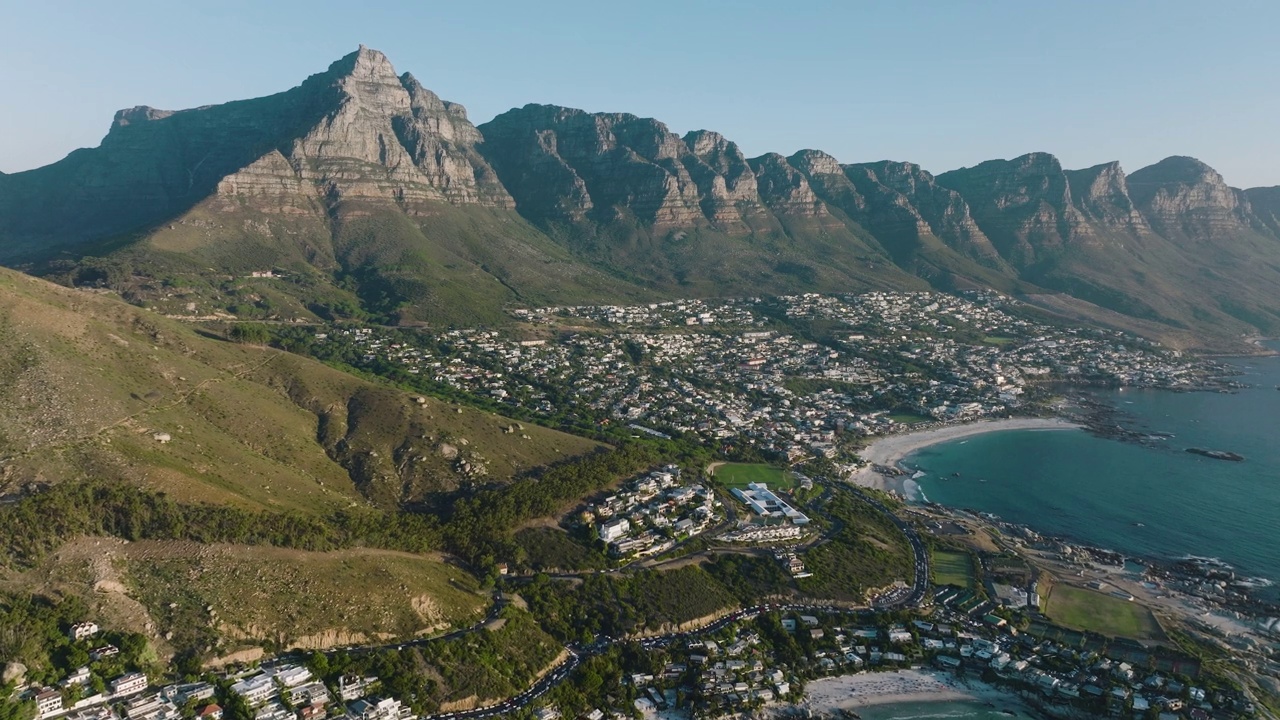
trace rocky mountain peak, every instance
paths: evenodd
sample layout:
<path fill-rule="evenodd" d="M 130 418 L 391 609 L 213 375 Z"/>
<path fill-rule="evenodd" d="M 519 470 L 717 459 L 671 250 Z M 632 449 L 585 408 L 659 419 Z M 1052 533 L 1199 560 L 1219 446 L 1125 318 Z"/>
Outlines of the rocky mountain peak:
<path fill-rule="evenodd" d="M 837 175 L 844 175 L 844 169 L 834 157 L 820 150 L 806 149 L 793 154 L 788 160 L 791 164 L 806 174 L 811 176 L 816 174 Z"/>
<path fill-rule="evenodd" d="M 937 176 L 937 184 L 958 191 L 971 208 L 974 219 L 1002 256 L 1015 267 L 1022 268 L 1048 261 L 1062 253 L 1073 242 L 1092 241 L 1088 228 L 1072 201 L 1070 185 L 1058 159 L 1049 153 L 1033 152 L 1008 160 L 990 160 L 971 168 L 963 168 Z"/>
<path fill-rule="evenodd" d="M 706 161 L 712 158 L 719 158 L 737 151 L 737 146 L 718 132 L 707 130 L 697 130 L 688 132 L 683 139 L 686 145 L 693 154 Z"/>
<path fill-rule="evenodd" d="M 1172 156 L 1134 172 L 1131 180 L 1136 184 L 1142 185 L 1161 184 L 1188 184 L 1205 183 L 1225 186 L 1225 182 L 1220 174 L 1207 164 L 1195 158 L 1187 156 Z"/>
<path fill-rule="evenodd" d="M 633 215 L 645 224 L 672 226 L 690 225 L 705 222 L 697 186 L 682 160 L 689 154 L 688 147 L 661 122 L 625 113 L 592 113 L 550 105 L 528 105 L 499 115 L 479 128 L 485 138 L 484 153 L 509 180 L 508 186 L 520 208 L 526 209 L 536 221 L 579 219 L 590 209 L 603 221 Z"/>
<path fill-rule="evenodd" d="M 719 228 L 731 231 L 746 231 L 748 221 L 764 216 L 766 212 L 761 204 L 755 175 L 737 144 L 716 132 L 704 130 L 688 132 L 682 140 L 688 150 L 682 161 L 691 178 L 696 184 L 701 197 L 700 204 L 704 216 Z"/>
<path fill-rule="evenodd" d="M 1046 172 L 1057 172 L 1063 170 L 1059 159 L 1050 153 L 1039 151 L 1034 151 L 1015 158 L 1010 162 L 1015 166 L 1025 171 Z"/>
<path fill-rule="evenodd" d="M 790 164 L 785 157 L 777 153 L 769 153 L 747 161 L 755 173 L 760 196 L 762 201 L 773 210 L 781 214 L 803 217 L 824 217 L 830 214 L 825 205 L 817 196 L 803 172 Z"/>
<path fill-rule="evenodd" d="M 1130 174 L 1128 185 L 1135 204 L 1157 232 L 1170 237 L 1201 241 L 1247 230 L 1252 222 L 1248 199 L 1243 192 L 1227 186 L 1221 175 L 1208 165 L 1194 158 L 1183 156 L 1173 156 Z"/>
<path fill-rule="evenodd" d="M 1149 231 L 1146 221 L 1138 211 L 1129 193 L 1127 178 L 1119 163 L 1114 161 L 1084 169 L 1064 171 L 1068 179 L 1072 200 L 1076 208 L 1095 225 L 1100 224 L 1111 229 L 1121 229 L 1131 234 Z"/>
<path fill-rule="evenodd" d="M 122 127 L 167 118 L 175 113 L 172 111 L 162 110 L 146 106 L 135 106 L 135 107 L 119 110 L 115 115 L 112 123 L 113 127 Z"/>
<path fill-rule="evenodd" d="M 885 160 L 845 166 L 846 174 L 876 208 L 891 208 L 887 213 L 883 210 L 873 217 L 897 217 L 896 224 L 889 226 L 900 233 L 914 223 L 911 233 L 918 237 L 930 233 L 959 254 L 986 266 L 1006 271 L 1007 266 L 997 251 L 972 217 L 969 206 L 957 191 L 938 185 L 933 175 L 911 162 Z M 911 248 L 919 244 L 919 239 L 911 239 Z"/>
<path fill-rule="evenodd" d="M 385 54 L 361 44 L 356 51 L 341 58 L 330 65 L 329 72 L 339 78 L 350 78 L 360 81 L 383 81 L 389 78 L 393 79 L 397 78 L 394 68 Z"/>
<path fill-rule="evenodd" d="M 886 186 L 908 197 L 914 196 L 928 188 L 931 193 L 937 186 L 934 176 L 916 164 L 910 162 L 885 160 L 876 162 L 846 166 L 850 168 L 857 167 L 864 169 Z M 966 216 L 968 212 L 967 205 L 963 210 Z"/>

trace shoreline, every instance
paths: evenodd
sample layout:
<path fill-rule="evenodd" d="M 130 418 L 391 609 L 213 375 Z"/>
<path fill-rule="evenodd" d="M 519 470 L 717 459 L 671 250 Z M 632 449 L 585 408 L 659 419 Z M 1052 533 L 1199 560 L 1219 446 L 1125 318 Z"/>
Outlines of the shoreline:
<path fill-rule="evenodd" d="M 877 438 L 858 454 L 868 465 L 849 474 L 845 480 L 861 486 L 888 492 L 893 492 L 914 501 L 919 501 L 918 492 L 912 489 L 915 485 L 908 475 L 887 476 L 875 470 L 875 466 L 893 467 L 910 454 L 929 446 L 988 433 L 1015 430 L 1059 430 L 1084 429 L 1083 425 L 1058 418 L 1010 418 L 1004 419 L 984 420 L 892 435 Z"/>
<path fill-rule="evenodd" d="M 786 708 L 805 708 L 816 716 L 831 715 L 838 711 L 899 704 L 926 704 L 948 702 L 968 702 L 984 704 L 999 710 L 1016 710 L 1018 717 L 1038 717 L 1037 713 L 1014 692 L 976 680 L 962 679 L 943 670 L 907 669 L 898 671 L 866 672 L 822 678 L 807 683 L 804 698 L 794 704 L 782 705 L 776 715 L 786 715 Z"/>

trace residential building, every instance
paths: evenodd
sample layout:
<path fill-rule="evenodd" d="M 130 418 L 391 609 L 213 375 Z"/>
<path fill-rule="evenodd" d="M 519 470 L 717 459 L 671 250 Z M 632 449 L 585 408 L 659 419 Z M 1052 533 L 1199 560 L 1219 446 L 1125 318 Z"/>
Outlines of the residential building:
<path fill-rule="evenodd" d="M 148 687 L 149 683 L 145 674 L 136 672 L 123 675 L 115 679 L 111 683 L 111 688 L 113 695 L 119 697 L 133 694 L 144 690 Z"/>
<path fill-rule="evenodd" d="M 100 628 L 95 622 L 81 622 L 71 626 L 69 633 L 70 640 L 79 641 L 94 636 L 100 632 Z"/>
<path fill-rule="evenodd" d="M 599 529 L 599 536 L 601 540 L 607 543 L 613 542 L 626 536 L 630 531 L 630 522 L 624 518 L 618 518 L 602 524 Z"/>
<path fill-rule="evenodd" d="M 45 688 L 35 695 L 38 717 L 43 718 L 60 712 L 63 707 L 63 701 L 61 693 L 55 689 Z"/>
<path fill-rule="evenodd" d="M 231 686 L 231 692 L 242 697 L 251 707 L 260 705 L 276 694 L 277 690 L 274 680 L 270 675 L 260 674 L 239 681 Z"/>

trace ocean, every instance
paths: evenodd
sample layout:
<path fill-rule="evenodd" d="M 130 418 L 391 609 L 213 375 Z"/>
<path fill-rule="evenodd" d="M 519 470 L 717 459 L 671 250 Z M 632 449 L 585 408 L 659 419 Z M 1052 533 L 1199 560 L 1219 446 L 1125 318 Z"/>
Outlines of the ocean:
<path fill-rule="evenodd" d="M 916 480 L 927 499 L 949 506 L 976 509 L 1034 529 L 1140 557 L 1177 558 L 1189 555 L 1216 557 L 1235 566 L 1239 572 L 1280 581 L 1280 552 L 1276 545 L 1276 528 L 1280 526 L 1280 390 L 1280 357 L 1231 360 L 1245 374 L 1239 379 L 1253 386 L 1237 393 L 1181 393 L 1132 389 L 1087 391 L 1120 410 L 1122 426 L 1149 432 L 1170 433 L 1174 436 L 1151 447 L 1096 437 L 1083 431 L 1002 431 L 932 446 L 909 455 L 903 463 L 925 473 Z M 1185 452 L 1189 446 L 1243 454 L 1244 462 L 1216 460 Z"/>

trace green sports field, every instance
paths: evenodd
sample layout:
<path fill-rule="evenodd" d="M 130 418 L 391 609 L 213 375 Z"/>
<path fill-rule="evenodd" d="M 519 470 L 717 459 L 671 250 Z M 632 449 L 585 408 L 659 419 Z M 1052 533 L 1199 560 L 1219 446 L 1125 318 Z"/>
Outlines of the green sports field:
<path fill-rule="evenodd" d="M 728 488 L 744 487 L 750 483 L 764 483 L 771 489 L 789 489 L 795 484 L 794 478 L 789 471 L 765 464 L 727 463 L 717 467 L 714 471 L 714 478 Z"/>
<path fill-rule="evenodd" d="M 1162 640 L 1166 637 L 1151 611 L 1135 602 L 1125 600 L 1100 592 L 1057 583 L 1052 589 L 1045 614 L 1055 623 L 1072 628 L 1099 633 L 1111 637 L 1121 637 L 1142 640 Z"/>
<path fill-rule="evenodd" d="M 934 583 L 938 585 L 954 585 L 962 588 L 971 589 L 975 588 L 975 579 L 972 558 L 969 554 L 961 552 L 937 551 L 933 555 L 933 569 Z"/>

